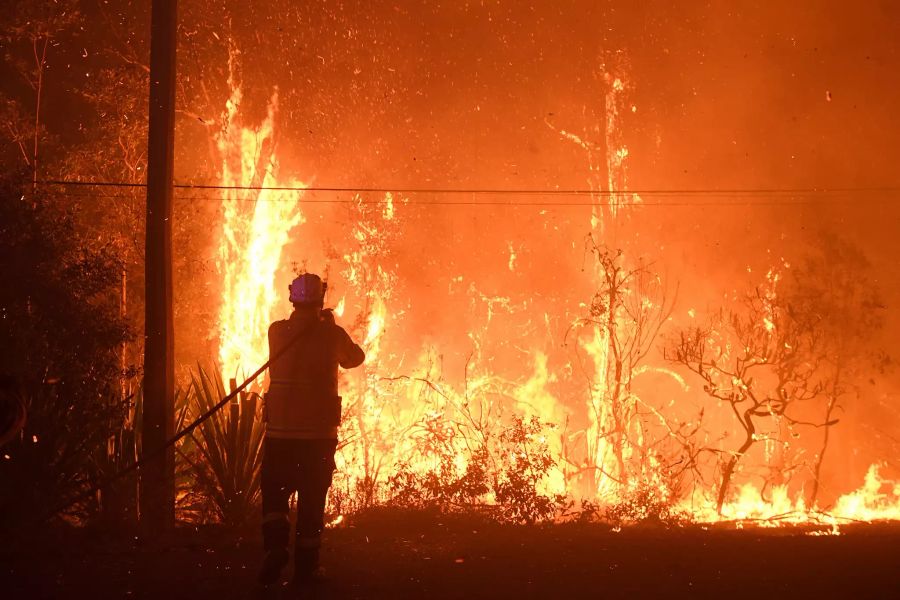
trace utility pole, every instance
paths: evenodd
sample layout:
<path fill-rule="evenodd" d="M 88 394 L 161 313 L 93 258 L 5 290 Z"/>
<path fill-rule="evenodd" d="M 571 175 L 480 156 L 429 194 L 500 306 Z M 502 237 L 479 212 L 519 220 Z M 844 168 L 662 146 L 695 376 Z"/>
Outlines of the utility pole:
<path fill-rule="evenodd" d="M 177 0 L 152 0 L 149 117 L 145 259 L 145 338 L 142 452 L 144 456 L 159 452 L 174 434 L 174 348 L 172 294 L 172 257 L 171 234 L 173 186 L 177 7 Z M 140 481 L 140 512 L 142 525 L 147 532 L 164 532 L 174 526 L 174 449 L 170 448 L 141 468 Z"/>

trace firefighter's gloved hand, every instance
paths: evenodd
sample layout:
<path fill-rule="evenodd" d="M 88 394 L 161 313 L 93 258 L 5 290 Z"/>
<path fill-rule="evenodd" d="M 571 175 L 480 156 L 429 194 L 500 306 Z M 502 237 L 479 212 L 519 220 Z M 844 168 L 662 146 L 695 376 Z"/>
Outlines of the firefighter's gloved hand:
<path fill-rule="evenodd" d="M 321 318 L 323 322 L 331 324 L 335 324 L 335 319 L 333 309 L 323 309 L 321 312 Z"/>

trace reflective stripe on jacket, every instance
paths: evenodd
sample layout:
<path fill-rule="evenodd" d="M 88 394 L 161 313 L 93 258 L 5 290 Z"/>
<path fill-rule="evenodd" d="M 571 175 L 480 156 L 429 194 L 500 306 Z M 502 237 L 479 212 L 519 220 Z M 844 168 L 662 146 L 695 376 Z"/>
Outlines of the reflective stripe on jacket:
<path fill-rule="evenodd" d="M 289 319 L 273 323 L 269 330 L 270 356 L 299 336 L 287 352 L 270 365 L 270 385 L 265 398 L 266 412 L 266 437 L 296 439 L 336 439 L 341 416 L 341 399 L 338 393 L 338 367 L 351 368 L 361 365 L 364 359 L 364 351 L 330 318 L 315 320 L 314 316 L 296 311 Z"/>

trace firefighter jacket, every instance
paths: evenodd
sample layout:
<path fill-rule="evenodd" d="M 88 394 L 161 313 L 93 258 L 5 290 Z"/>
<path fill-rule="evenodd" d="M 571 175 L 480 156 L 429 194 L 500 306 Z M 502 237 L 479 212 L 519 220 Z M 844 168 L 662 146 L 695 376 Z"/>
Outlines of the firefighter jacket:
<path fill-rule="evenodd" d="M 322 319 L 295 311 L 290 319 L 278 321 L 271 325 L 268 334 L 271 357 L 297 337 L 286 352 L 270 364 L 270 385 L 265 398 L 266 416 L 266 436 L 270 438 L 293 439 L 336 439 L 341 416 L 341 399 L 338 393 L 338 367 L 351 368 L 358 366 L 365 360 L 364 352 L 334 320 L 330 312 L 323 312 Z"/>

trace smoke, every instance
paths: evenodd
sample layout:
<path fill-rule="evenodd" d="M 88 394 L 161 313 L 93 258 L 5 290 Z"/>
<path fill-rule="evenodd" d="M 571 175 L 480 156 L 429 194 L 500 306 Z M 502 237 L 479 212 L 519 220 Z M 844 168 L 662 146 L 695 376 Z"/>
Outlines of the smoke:
<path fill-rule="evenodd" d="M 273 88 L 278 88 L 277 151 L 282 175 L 325 187 L 540 190 L 583 189 L 608 183 L 608 153 L 627 149 L 623 172 L 642 202 L 606 219 L 602 242 L 648 260 L 678 295 L 672 327 L 733 301 L 776 264 L 796 261 L 816 248 L 823 230 L 855 244 L 871 263 L 872 281 L 882 292 L 886 327 L 872 335 L 871 347 L 886 346 L 900 334 L 900 270 L 896 229 L 900 208 L 896 192 L 821 193 L 809 190 L 897 187 L 896 161 L 900 131 L 892 125 L 900 98 L 897 85 L 900 8 L 890 3 L 850 4 L 839 2 L 689 4 L 682 2 L 452 3 L 276 2 L 205 4 L 183 9 L 179 63 L 184 118 L 178 126 L 178 180 L 214 179 L 220 162 L 208 146 L 228 93 L 228 44 L 241 49 L 244 123 L 262 123 Z M 597 232 L 588 196 L 419 192 L 395 197 L 400 228 L 378 258 L 397 282 L 389 309 L 402 331 L 385 350 L 396 357 L 440 347 L 447 374 L 458 379 L 476 349 L 496 373 L 513 378 L 532 368 L 534 352 L 549 353 L 549 369 L 571 379 L 573 358 L 564 334 L 596 290 L 584 237 Z M 314 270 L 332 269 L 335 299 L 351 291 L 339 274 L 360 218 L 351 193 L 309 192 L 303 223 L 284 255 Z M 900 384 L 890 371 L 867 389 L 865 406 L 839 427 L 847 452 L 856 439 L 876 440 L 848 469 L 847 480 L 857 481 L 870 461 L 885 456 L 900 419 L 891 401 Z M 610 73 L 625 82 L 612 149 L 608 133 Z M 589 141 L 604 158 L 598 161 L 561 131 Z M 283 289 L 291 268 L 280 268 L 277 289 Z M 362 199 L 381 202 L 383 195 L 372 193 Z M 757 190 L 739 194 L 720 190 Z"/>

